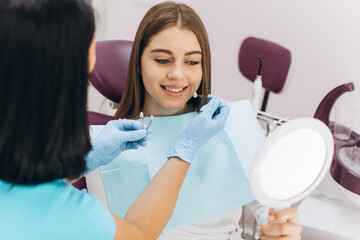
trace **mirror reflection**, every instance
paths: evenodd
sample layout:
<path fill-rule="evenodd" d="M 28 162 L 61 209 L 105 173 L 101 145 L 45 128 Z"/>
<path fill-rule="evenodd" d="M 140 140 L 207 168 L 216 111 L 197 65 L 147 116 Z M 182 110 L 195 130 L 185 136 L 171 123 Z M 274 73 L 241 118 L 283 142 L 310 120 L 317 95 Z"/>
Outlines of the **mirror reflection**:
<path fill-rule="evenodd" d="M 326 145 L 322 136 L 316 131 L 308 129 L 300 129 L 286 134 L 276 141 L 266 155 L 260 170 L 261 184 L 264 192 L 274 199 L 285 200 L 296 196 L 307 189 L 318 177 L 324 165 L 326 156 Z"/>

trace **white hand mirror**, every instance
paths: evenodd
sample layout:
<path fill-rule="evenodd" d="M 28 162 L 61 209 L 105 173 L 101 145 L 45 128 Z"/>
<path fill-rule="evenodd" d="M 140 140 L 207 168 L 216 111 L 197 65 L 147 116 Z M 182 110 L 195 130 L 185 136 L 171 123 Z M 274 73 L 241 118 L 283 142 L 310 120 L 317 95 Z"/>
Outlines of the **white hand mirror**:
<path fill-rule="evenodd" d="M 322 122 L 313 118 L 299 118 L 290 121 L 280 126 L 267 137 L 256 154 L 251 167 L 250 176 L 250 183 L 252 191 L 256 199 L 262 204 L 271 207 L 280 209 L 285 208 L 301 200 L 311 193 L 320 183 L 329 169 L 331 163 L 333 158 L 334 146 L 333 137 L 329 128 Z"/>

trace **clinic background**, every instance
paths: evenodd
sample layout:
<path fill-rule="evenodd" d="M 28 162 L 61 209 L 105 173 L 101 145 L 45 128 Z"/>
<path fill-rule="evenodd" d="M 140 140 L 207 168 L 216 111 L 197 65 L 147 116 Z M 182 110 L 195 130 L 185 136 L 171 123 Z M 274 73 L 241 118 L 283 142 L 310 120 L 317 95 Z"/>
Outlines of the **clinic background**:
<path fill-rule="evenodd" d="M 203 21 L 209 35 L 212 57 L 212 92 L 226 100 L 232 101 L 250 99 L 253 83 L 243 77 L 238 68 L 238 55 L 241 43 L 246 37 L 253 36 L 271 41 L 290 49 L 292 56 L 292 62 L 285 87 L 280 94 L 270 94 L 266 112 L 283 117 L 289 116 L 293 117 L 312 116 L 323 97 L 330 91 L 338 85 L 349 82 L 355 82 L 355 92 L 346 93 L 339 98 L 334 106 L 345 107 L 349 111 L 360 111 L 360 19 L 360 0 L 304 0 L 300 1 L 284 0 L 176 0 L 187 4 L 197 12 Z M 149 8 L 160 1 L 156 0 L 89 0 L 95 9 L 97 22 L 96 41 L 114 39 L 133 40 L 139 23 Z M 104 106 L 104 97 L 89 85 L 89 91 L 88 110 L 97 111 L 102 107 L 104 113 L 113 111 L 110 106 Z M 360 131 L 360 113 L 352 126 L 354 130 Z M 330 116 L 333 121 L 335 113 L 334 108 Z"/>

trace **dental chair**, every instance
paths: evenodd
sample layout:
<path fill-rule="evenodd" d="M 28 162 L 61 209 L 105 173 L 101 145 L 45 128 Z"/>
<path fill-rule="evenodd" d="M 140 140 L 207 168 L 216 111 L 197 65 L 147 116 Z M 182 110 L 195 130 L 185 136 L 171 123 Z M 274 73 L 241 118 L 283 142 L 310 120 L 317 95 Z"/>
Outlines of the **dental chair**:
<path fill-rule="evenodd" d="M 239 53 L 238 62 L 238 66 L 240 71 L 245 78 L 253 82 L 258 74 L 259 65 L 259 61 L 258 57 L 261 57 L 263 62 L 261 71 L 262 81 L 262 86 L 265 90 L 261 108 L 261 111 L 265 112 L 270 92 L 279 93 L 283 90 L 288 74 L 291 62 L 291 54 L 289 50 L 275 43 L 265 40 L 253 37 L 248 37 L 242 42 Z"/>
<path fill-rule="evenodd" d="M 97 61 L 93 72 L 91 75 L 89 80 L 94 87 L 105 97 L 114 103 L 119 104 L 125 84 L 127 76 L 130 55 L 133 43 L 131 41 L 121 40 L 109 40 L 107 41 L 100 41 L 96 43 L 96 49 Z M 87 111 L 88 125 L 104 125 L 109 121 L 113 119 L 113 116 L 103 114 L 98 112 Z M 84 177 L 72 184 L 73 186 L 79 189 L 87 189 L 87 185 Z"/>
<path fill-rule="evenodd" d="M 257 113 L 257 117 L 261 125 L 265 125 L 266 131 L 266 137 L 276 125 L 280 125 L 287 120 L 285 119 L 281 119 L 265 112 L 270 92 L 279 93 L 284 89 L 291 63 L 291 54 L 289 50 L 275 43 L 265 40 L 253 37 L 248 37 L 242 42 L 239 53 L 238 60 L 238 66 L 241 73 L 247 80 L 254 82 L 259 70 L 259 56 L 262 60 L 261 77 L 262 75 L 262 86 L 265 90 L 260 111 L 257 111 L 260 109 L 255 109 Z M 256 228 L 257 224 L 253 217 L 248 218 L 246 215 L 252 215 L 248 207 L 244 206 L 239 224 L 243 230 L 241 234 L 244 239 L 245 237 L 244 228 L 252 228 L 248 225 L 253 225 L 252 230 L 253 233 L 251 239 L 255 239 Z"/>

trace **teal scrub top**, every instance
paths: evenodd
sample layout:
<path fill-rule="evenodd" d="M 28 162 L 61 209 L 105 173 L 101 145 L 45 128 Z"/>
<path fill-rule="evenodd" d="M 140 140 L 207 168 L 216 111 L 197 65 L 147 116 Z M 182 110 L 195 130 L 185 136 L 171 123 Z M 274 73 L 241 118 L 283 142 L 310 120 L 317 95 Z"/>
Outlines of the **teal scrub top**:
<path fill-rule="evenodd" d="M 22 240 L 26 239 L 39 240 L 50 240 L 87 239 L 85 240 L 96 239 L 113 240 L 115 235 L 115 223 L 111 214 L 93 195 L 89 194 L 84 190 L 80 191 L 76 189 L 64 180 L 58 180 L 33 186 L 13 185 L 0 181 L 0 239 L 15 240 Z"/>

